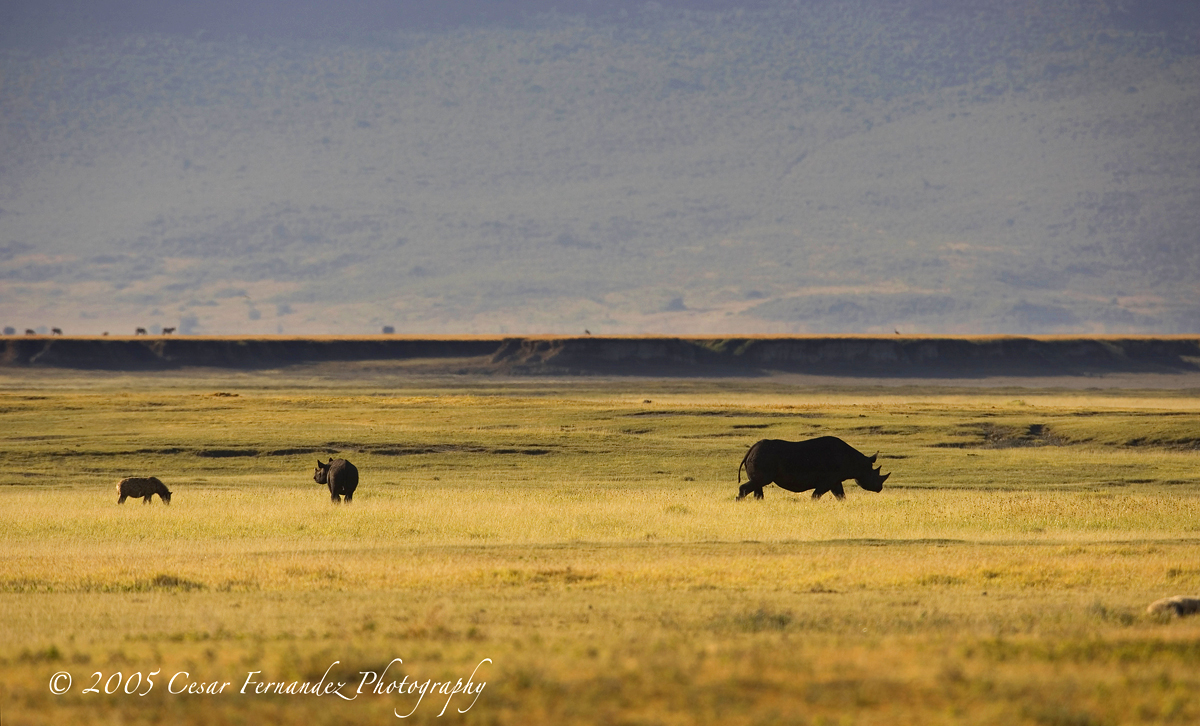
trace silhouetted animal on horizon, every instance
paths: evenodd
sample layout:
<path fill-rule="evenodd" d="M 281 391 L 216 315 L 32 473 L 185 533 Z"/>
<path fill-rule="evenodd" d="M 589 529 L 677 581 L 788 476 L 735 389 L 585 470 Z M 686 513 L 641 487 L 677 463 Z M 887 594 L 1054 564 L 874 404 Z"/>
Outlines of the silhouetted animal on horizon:
<path fill-rule="evenodd" d="M 341 502 L 340 496 L 344 496 L 345 502 L 350 503 L 358 484 L 358 471 L 356 467 L 345 459 L 332 459 L 327 463 L 322 463 L 318 458 L 317 465 L 313 478 L 315 482 L 327 485 L 330 493 L 332 502 L 336 504 Z"/>
<path fill-rule="evenodd" d="M 169 505 L 172 494 L 157 477 L 129 477 L 118 481 L 117 490 L 119 496 L 118 504 L 123 504 L 128 497 L 143 498 L 144 504 L 149 504 L 154 494 L 158 494 L 164 503 Z"/>
<path fill-rule="evenodd" d="M 763 498 L 763 486 L 773 483 L 786 490 L 794 492 L 813 490 L 812 498 L 817 499 L 831 491 L 839 500 L 845 497 L 842 481 L 853 478 L 866 491 L 880 492 L 884 482 L 891 474 L 880 475 L 881 467 L 871 468 L 879 454 L 867 457 L 837 437 L 826 436 L 804 441 L 762 440 L 752 445 L 743 459 L 738 471 L 739 501 L 753 491 L 756 498 Z M 741 485 L 741 467 L 746 469 L 748 481 Z"/>

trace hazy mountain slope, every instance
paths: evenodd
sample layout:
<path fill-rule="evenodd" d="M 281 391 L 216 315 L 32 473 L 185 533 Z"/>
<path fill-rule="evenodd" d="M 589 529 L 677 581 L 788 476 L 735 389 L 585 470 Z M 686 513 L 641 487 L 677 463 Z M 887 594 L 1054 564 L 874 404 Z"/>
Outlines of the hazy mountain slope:
<path fill-rule="evenodd" d="M 646 8 L 619 18 L 550 14 L 441 30 L 389 30 L 323 41 L 304 33 L 253 39 L 136 32 L 81 37 L 52 49 L 7 49 L 0 64 L 0 323 L 88 332 L 162 324 L 197 332 L 368 332 L 390 323 L 400 332 L 635 332 L 905 331 L 910 332 L 1197 331 L 1200 322 L 1200 61 L 1193 36 L 1081 3 L 1015 3 L 912 10 L 885 3 L 819 1 L 735 13 Z"/>

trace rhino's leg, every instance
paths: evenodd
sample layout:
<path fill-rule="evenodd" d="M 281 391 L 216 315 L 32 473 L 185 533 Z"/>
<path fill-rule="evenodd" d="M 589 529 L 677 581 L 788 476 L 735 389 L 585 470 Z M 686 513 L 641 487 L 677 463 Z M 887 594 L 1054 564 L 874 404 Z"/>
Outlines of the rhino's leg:
<path fill-rule="evenodd" d="M 349 504 L 352 500 L 353 492 L 349 492 L 344 495 L 344 502 Z"/>
<path fill-rule="evenodd" d="M 844 489 L 841 482 L 836 482 L 838 483 L 833 484 L 830 490 L 838 500 L 842 500 L 845 498 L 845 494 Z"/>
<path fill-rule="evenodd" d="M 126 501 L 127 497 L 127 495 L 123 494 L 121 494 L 118 501 L 118 504 L 122 504 Z"/>
<path fill-rule="evenodd" d="M 341 500 L 338 494 L 334 493 L 332 494 L 331 495 L 331 502 L 334 504 L 340 504 Z"/>
<path fill-rule="evenodd" d="M 754 492 L 755 498 L 760 499 L 764 498 L 763 491 L 763 486 L 771 482 L 759 482 L 754 480 L 750 480 L 740 486 L 739 491 L 738 500 L 744 499 L 750 492 Z"/>
<path fill-rule="evenodd" d="M 146 504 L 150 504 L 152 499 L 153 494 L 149 495 L 148 495 L 143 498 L 143 503 Z"/>
<path fill-rule="evenodd" d="M 828 489 L 824 489 L 820 487 L 816 487 L 811 496 L 812 501 L 819 500 L 823 495 L 829 491 Z"/>

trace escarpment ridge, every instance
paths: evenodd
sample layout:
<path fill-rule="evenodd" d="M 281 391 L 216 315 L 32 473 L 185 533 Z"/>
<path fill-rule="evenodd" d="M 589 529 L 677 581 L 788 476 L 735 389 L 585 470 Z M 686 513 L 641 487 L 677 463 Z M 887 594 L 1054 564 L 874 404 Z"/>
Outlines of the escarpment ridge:
<path fill-rule="evenodd" d="M 775 373 L 887 377 L 935 376 L 942 377 L 1085 375 L 1112 373 L 1200 373 L 1200 336 L 1101 336 L 1097 337 L 1019 336 L 940 337 L 936 336 L 724 336 L 634 336 L 418 337 L 388 335 L 349 337 L 241 337 L 177 336 L 95 337 L 28 336 L 0 340 L 0 366 L 94 370 L 147 371 L 200 367 L 257 370 L 317 363 L 384 361 L 421 363 L 421 372 L 533 375 L 656 375 L 679 376 L 732 375 L 754 376 Z"/>

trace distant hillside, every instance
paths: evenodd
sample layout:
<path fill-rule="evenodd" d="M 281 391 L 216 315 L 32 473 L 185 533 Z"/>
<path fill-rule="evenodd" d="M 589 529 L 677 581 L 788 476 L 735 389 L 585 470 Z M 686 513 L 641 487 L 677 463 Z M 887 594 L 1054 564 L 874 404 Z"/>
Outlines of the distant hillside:
<path fill-rule="evenodd" d="M 995 377 L 1095 376 L 1109 374 L 1194 374 L 1200 370 L 1200 338 L 1184 336 L 1030 337 L 909 337 L 893 336 L 782 336 L 748 337 L 581 336 L 491 337 L 326 336 L 307 338 L 284 336 L 202 336 L 106 337 L 12 336 L 0 339 L 0 368 L 60 368 L 127 371 L 166 370 L 196 367 L 259 370 L 318 363 L 372 363 L 374 370 L 414 373 L 495 375 L 755 376 L 783 373 L 846 377 L 949 379 Z M 341 367 L 342 375 L 354 375 L 358 368 Z"/>
<path fill-rule="evenodd" d="M 249 16 L 142 14 L 122 15 L 100 2 L 95 23 L 70 15 L 13 17 L 43 34 L 6 35 L 0 61 L 0 325 L 90 333 L 176 326 L 184 333 L 363 333 L 391 324 L 400 333 L 822 333 L 1200 332 L 1200 15 L 1177 3 L 1142 3 L 1134 15 L 1091 2 L 812 2 L 753 3 L 581 5 L 578 14 L 546 3 L 458 3 L 464 14 L 396 18 L 384 13 L 385 3 L 357 3 L 332 34 L 316 33 L 323 4 L 308 1 L 312 25 L 270 2 Z"/>

